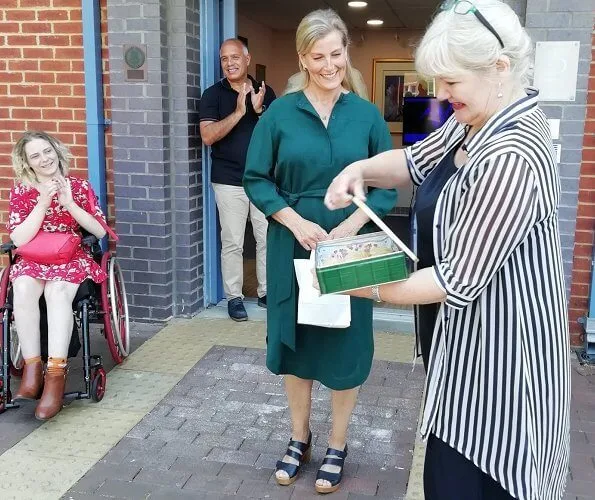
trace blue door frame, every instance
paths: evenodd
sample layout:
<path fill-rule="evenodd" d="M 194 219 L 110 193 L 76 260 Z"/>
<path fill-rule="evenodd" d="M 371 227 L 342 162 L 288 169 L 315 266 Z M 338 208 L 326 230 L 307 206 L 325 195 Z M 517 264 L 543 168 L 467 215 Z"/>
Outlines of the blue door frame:
<path fill-rule="evenodd" d="M 237 11 L 236 0 L 201 0 L 200 9 L 200 77 L 201 91 L 214 84 L 221 76 L 219 57 L 219 47 L 222 41 L 236 36 L 237 30 Z M 211 164 L 209 147 L 202 145 L 203 208 L 204 282 L 204 306 L 208 307 L 219 302 L 223 297 L 223 291 L 220 267 L 220 248 L 219 235 L 217 229 L 217 213 L 214 195 L 211 185 L 210 176 Z"/>

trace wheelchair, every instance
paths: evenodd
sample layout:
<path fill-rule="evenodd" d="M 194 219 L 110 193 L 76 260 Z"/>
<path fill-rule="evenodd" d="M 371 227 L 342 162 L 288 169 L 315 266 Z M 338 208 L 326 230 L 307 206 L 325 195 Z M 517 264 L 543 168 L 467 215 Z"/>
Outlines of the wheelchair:
<path fill-rule="evenodd" d="M 90 249 L 94 259 L 106 273 L 108 277 L 104 282 L 97 284 L 89 278 L 82 282 L 73 301 L 74 326 L 68 356 L 72 357 L 78 354 L 81 346 L 77 332 L 81 331 L 83 359 L 84 391 L 66 392 L 63 398 L 80 399 L 91 399 L 97 402 L 102 401 L 106 387 L 106 373 L 103 367 L 101 356 L 90 354 L 90 323 L 97 323 L 101 325 L 101 331 L 107 342 L 111 356 L 116 364 L 120 364 L 129 355 L 129 327 L 128 304 L 122 272 L 114 254 L 109 251 L 103 252 L 97 239 L 92 235 L 85 235 L 82 240 L 82 244 Z M 8 255 L 9 266 L 0 271 L 0 334 L 0 412 L 20 406 L 12 400 L 10 385 L 11 376 L 21 376 L 24 363 L 13 321 L 12 288 L 9 276 L 10 267 L 14 261 L 15 246 L 12 242 L 0 245 L 0 253 Z M 40 301 L 42 348 L 47 338 L 47 319 L 44 314 L 45 302 L 42 294 Z"/>

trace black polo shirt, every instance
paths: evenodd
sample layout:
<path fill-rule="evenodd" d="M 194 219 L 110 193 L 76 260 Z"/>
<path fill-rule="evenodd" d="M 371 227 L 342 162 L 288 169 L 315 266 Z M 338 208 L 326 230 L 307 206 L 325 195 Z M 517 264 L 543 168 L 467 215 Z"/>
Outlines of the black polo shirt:
<path fill-rule="evenodd" d="M 237 186 L 241 186 L 245 167 L 247 151 L 253 130 L 256 125 L 258 118 L 252 106 L 250 94 L 246 98 L 246 113 L 231 131 L 224 137 L 211 145 L 211 157 L 212 161 L 211 174 L 211 182 Z M 232 88 L 227 79 L 224 78 L 204 91 L 201 98 L 199 111 L 200 121 L 220 121 L 234 112 L 236 108 L 238 93 Z M 267 107 L 276 97 L 274 91 L 267 85 L 263 104 Z M 261 86 L 252 77 L 248 76 L 256 92 Z"/>

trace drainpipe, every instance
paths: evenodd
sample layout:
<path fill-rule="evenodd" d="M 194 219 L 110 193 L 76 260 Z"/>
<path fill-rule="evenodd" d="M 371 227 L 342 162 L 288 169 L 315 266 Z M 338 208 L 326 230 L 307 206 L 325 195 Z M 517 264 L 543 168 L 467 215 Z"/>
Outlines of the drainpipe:
<path fill-rule="evenodd" d="M 88 153 L 88 175 L 90 183 L 98 197 L 101 209 L 107 216 L 107 189 L 105 172 L 106 168 L 105 157 L 105 129 L 108 125 L 104 117 L 101 48 L 100 15 L 100 7 L 99 0 L 82 0 L 83 39 L 85 84 L 87 145 Z M 106 244 L 105 237 L 102 246 Z"/>
<path fill-rule="evenodd" d="M 584 338 L 584 350 L 580 353 L 583 363 L 595 364 L 595 246 L 593 250 L 591 265 L 591 280 L 589 306 L 588 312 L 586 317 L 582 317 L 578 320 L 583 326 L 585 331 Z"/>

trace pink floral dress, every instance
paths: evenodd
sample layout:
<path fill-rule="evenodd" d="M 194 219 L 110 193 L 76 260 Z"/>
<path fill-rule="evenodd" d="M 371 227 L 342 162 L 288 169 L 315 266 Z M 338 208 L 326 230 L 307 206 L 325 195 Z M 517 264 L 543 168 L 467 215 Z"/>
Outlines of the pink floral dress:
<path fill-rule="evenodd" d="M 81 246 L 71 261 L 65 264 L 57 265 L 44 265 L 16 256 L 16 260 L 10 270 L 10 279 L 13 280 L 24 275 L 47 281 L 64 281 L 79 284 L 87 278 L 91 278 L 97 283 L 101 283 L 107 278 L 106 274 L 93 259 L 88 249 Z M 20 183 L 12 188 L 10 193 L 8 229 L 9 233 L 26 219 L 38 202 L 39 193 L 35 187 Z M 61 207 L 55 196 L 46 214 L 41 229 L 47 232 L 71 232 L 75 234 L 80 234 L 80 226 L 67 210 Z M 69 176 L 73 198 L 77 205 L 90 213 L 89 193 L 97 200 L 96 195 L 87 181 L 75 177 Z M 105 218 L 97 202 L 96 204 L 95 215 Z"/>

